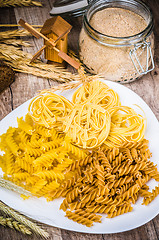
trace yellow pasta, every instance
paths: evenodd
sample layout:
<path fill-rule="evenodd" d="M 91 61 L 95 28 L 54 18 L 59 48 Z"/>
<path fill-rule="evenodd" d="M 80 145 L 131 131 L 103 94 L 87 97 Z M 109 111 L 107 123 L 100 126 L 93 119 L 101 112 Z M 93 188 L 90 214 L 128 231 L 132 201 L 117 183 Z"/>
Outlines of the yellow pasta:
<path fill-rule="evenodd" d="M 4 178 L 8 179 L 30 191 L 33 195 L 40 196 L 47 196 L 48 193 L 58 188 L 68 174 L 66 170 L 77 158 L 78 155 L 83 162 L 87 154 L 83 150 L 78 148 L 74 146 L 67 151 L 65 145 L 65 141 L 64 134 L 57 133 L 55 129 L 46 128 L 32 121 L 32 119 L 28 113 L 23 121 L 22 117 L 18 119 L 18 128 L 9 128 L 6 133 L 0 136 L 0 150 L 3 150 L 5 153 L 0 158 L 0 166 L 4 172 Z"/>
<path fill-rule="evenodd" d="M 65 98 L 49 91 L 45 91 L 33 99 L 29 106 L 29 111 L 34 121 L 46 127 L 46 128 L 53 127 L 59 131 L 64 132 L 70 137 L 73 144 L 81 148 L 88 149 L 92 149 L 101 146 L 103 142 L 110 148 L 119 147 L 126 141 L 138 142 L 144 138 L 145 126 L 145 119 L 131 108 L 126 106 L 121 106 L 119 95 L 114 90 L 110 88 L 104 83 L 98 80 L 95 80 L 90 82 L 86 82 L 74 92 L 72 99 L 72 103 Z"/>
<path fill-rule="evenodd" d="M 100 106 L 107 110 L 115 106 L 120 106 L 120 100 L 118 94 L 101 81 L 97 80 L 96 81 L 92 81 L 87 83 L 84 83 L 81 87 L 76 90 L 72 98 L 72 102 L 75 104 L 79 104 L 92 103 Z"/>
<path fill-rule="evenodd" d="M 85 159 L 86 155 L 87 156 L 85 152 L 81 149 L 75 146 L 71 143 L 71 139 L 67 136 L 66 135 L 63 143 L 63 145 L 64 147 L 68 153 L 70 152 L 74 154 L 78 159 Z"/>
<path fill-rule="evenodd" d="M 55 94 L 51 92 L 47 91 L 44 93 L 39 95 L 32 100 L 29 106 L 29 111 L 34 121 L 37 123 L 47 127 L 59 127 L 58 125 L 62 126 L 61 125 L 62 123 L 62 119 L 70 113 L 70 110 L 72 110 L 73 104 L 69 101 L 63 97 Z"/>
<path fill-rule="evenodd" d="M 110 115 L 105 109 L 98 105 L 90 103 L 86 103 L 88 104 L 80 105 L 75 105 L 70 115 L 66 117 L 63 124 L 64 126 L 64 132 L 66 132 L 68 136 L 72 138 L 73 143 L 80 147 L 87 149 L 91 149 L 99 146 L 104 142 L 108 135 L 110 130 L 110 126 L 111 120 Z"/>
<path fill-rule="evenodd" d="M 30 124 L 25 121 L 23 121 L 23 117 L 19 118 L 17 118 L 18 126 L 18 127 L 25 132 L 30 135 L 32 135 L 33 131 L 33 128 Z"/>
<path fill-rule="evenodd" d="M 132 108 L 125 106 L 121 106 L 117 107 L 113 107 L 110 111 L 111 117 L 111 123 L 110 132 L 105 142 L 104 142 L 107 146 L 111 148 L 114 147 L 119 147 L 126 141 L 134 142 L 138 142 L 144 138 L 145 128 L 145 119 L 140 115 L 135 112 Z"/>

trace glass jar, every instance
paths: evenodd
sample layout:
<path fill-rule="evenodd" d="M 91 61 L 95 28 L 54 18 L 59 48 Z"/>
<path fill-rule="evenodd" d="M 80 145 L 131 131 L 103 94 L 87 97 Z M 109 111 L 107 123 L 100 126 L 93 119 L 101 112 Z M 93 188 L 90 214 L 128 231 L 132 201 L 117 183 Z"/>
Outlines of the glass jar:
<path fill-rule="evenodd" d="M 83 22 L 83 26 L 79 38 L 80 58 L 86 68 L 89 72 L 103 76 L 105 79 L 124 83 L 132 81 L 154 69 L 154 63 L 153 59 L 154 49 L 153 20 L 152 14 L 148 6 L 139 0 L 94 0 L 88 7 L 84 15 Z M 122 28 L 123 32 L 126 31 L 126 36 L 113 36 L 104 34 L 103 31 L 99 31 L 102 21 L 104 21 L 105 14 L 104 10 L 109 8 L 109 12 L 112 9 L 118 12 L 124 11 L 124 16 L 127 18 L 121 20 L 129 19 L 129 22 L 125 22 L 127 25 L 127 29 Z M 115 25 L 115 29 L 119 29 L 119 33 L 122 33 L 120 26 L 121 22 L 119 16 L 116 20 L 113 18 Z M 141 25 L 142 21 L 146 24 L 142 30 L 132 35 L 132 30 Z M 111 14 L 109 14 L 108 19 L 110 16 L 110 24 L 107 22 L 103 29 L 111 30 Z M 131 22 L 131 13 L 134 19 Z M 99 17 L 95 18 L 95 13 L 97 17 L 97 12 Z M 132 25 L 134 20 L 134 26 Z"/>

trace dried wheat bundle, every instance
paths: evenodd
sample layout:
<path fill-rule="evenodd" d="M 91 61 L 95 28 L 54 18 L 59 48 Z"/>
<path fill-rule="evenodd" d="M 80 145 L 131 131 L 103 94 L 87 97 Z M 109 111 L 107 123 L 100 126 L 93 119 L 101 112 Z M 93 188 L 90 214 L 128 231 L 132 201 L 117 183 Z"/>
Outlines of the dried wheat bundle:
<path fill-rule="evenodd" d="M 17 47 L 21 46 L 28 47 L 30 46 L 30 43 L 26 41 L 24 41 L 20 39 L 14 39 L 14 42 L 13 39 L 7 39 L 3 40 L 4 39 L 0 40 L 1 43 L 5 43 L 7 45 L 12 45 Z"/>
<path fill-rule="evenodd" d="M 32 6 L 30 5 L 38 6 L 42 6 L 42 4 L 40 2 L 31 0 L 0 0 L 0 7 L 9 7 L 14 6 L 12 7 L 21 6 Z"/>
<path fill-rule="evenodd" d="M 5 59 L 6 57 L 7 62 L 9 60 L 22 60 L 22 58 L 25 63 L 25 58 L 29 61 L 31 59 L 32 55 L 28 53 L 23 51 L 19 48 L 14 46 L 8 45 L 4 43 L 0 43 L 0 59 L 3 60 L 3 55 Z"/>
<path fill-rule="evenodd" d="M 6 39 L 13 39 L 18 37 L 22 37 L 26 36 L 31 35 L 28 31 L 21 29 L 20 30 L 18 29 L 14 30 L 10 30 L 2 32 L 0 32 L 0 41 L 2 40 L 4 41 Z"/>
<path fill-rule="evenodd" d="M 23 233 L 24 234 L 31 235 L 32 233 L 29 229 L 22 224 L 21 224 L 17 221 L 16 221 L 12 218 L 8 218 L 8 217 L 6 218 L 2 216 L 0 216 L 0 225 L 7 227 L 9 227 Z"/>
<path fill-rule="evenodd" d="M 36 76 L 54 80 L 58 82 L 66 82 L 78 80 L 77 81 L 81 78 L 79 76 L 70 72 L 69 72 L 62 68 L 58 68 L 53 65 L 46 64 L 41 62 L 37 60 L 36 62 L 32 63 L 30 63 L 31 59 L 32 59 L 32 55 L 28 53 L 21 50 L 20 48 L 13 46 L 1 43 L 0 46 L 0 60 L 2 60 L 9 65 L 16 71 L 31 74 Z"/>
<path fill-rule="evenodd" d="M 34 233 L 38 234 L 42 237 L 47 238 L 49 237 L 49 234 L 43 229 L 35 223 L 31 221 L 24 216 L 8 206 L 1 201 L 0 202 L 0 211 L 1 211 L 6 214 L 10 216 L 20 223 L 20 224 L 24 224 L 25 226 L 30 228 Z"/>
<path fill-rule="evenodd" d="M 87 82 L 88 80 L 88 76 L 87 79 L 85 74 L 82 76 L 83 73 L 75 74 L 74 74 L 70 72 L 63 68 L 53 66 L 55 65 L 46 64 L 40 61 L 41 60 L 37 60 L 33 63 L 30 63 L 31 60 L 33 56 L 30 54 L 26 52 L 21 50 L 20 46 L 24 46 L 28 47 L 29 46 L 28 42 L 24 41 L 20 39 L 16 39 L 16 37 L 23 37 L 29 35 L 27 31 L 23 30 L 14 30 L 10 31 L 2 32 L 0 34 L 0 60 L 2 60 L 7 64 L 12 67 L 15 71 L 34 75 L 40 77 L 49 79 L 62 83 L 67 83 L 71 81 L 76 81 L 80 82 L 78 84 L 80 84 L 81 78 L 83 82 L 85 77 Z M 61 85 L 60 90 L 65 89 L 63 90 L 74 88 L 77 84 L 72 84 Z M 73 52 L 70 52 L 71 56 L 75 58 L 77 62 L 78 61 L 80 60 L 75 56 Z M 101 77 L 97 75 L 98 76 L 89 76 L 90 80 L 91 80 L 97 77 Z M 54 91 L 54 89 L 51 90 Z"/>

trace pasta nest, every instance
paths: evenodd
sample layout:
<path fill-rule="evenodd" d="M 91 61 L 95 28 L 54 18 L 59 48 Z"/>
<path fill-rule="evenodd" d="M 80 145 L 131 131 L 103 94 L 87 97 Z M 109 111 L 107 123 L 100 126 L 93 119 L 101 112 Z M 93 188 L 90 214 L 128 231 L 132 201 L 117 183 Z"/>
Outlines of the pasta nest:
<path fill-rule="evenodd" d="M 39 95 L 32 100 L 29 106 L 29 112 L 35 122 L 49 128 L 50 127 L 54 127 L 59 129 L 60 131 L 61 129 L 63 119 L 64 118 L 68 115 L 69 115 L 73 107 L 73 104 L 68 100 L 62 96 L 60 96 L 48 91 L 47 91 L 44 93 Z"/>
<path fill-rule="evenodd" d="M 111 118 L 109 113 L 105 109 L 100 106 L 96 104 L 91 103 L 87 103 L 85 104 L 75 104 L 73 109 L 71 113 L 65 119 L 63 123 L 64 127 L 64 132 L 72 139 L 73 143 L 79 147 L 86 149 L 91 149 L 99 146 L 104 142 L 108 135 L 110 130 Z"/>
<path fill-rule="evenodd" d="M 94 81 L 88 82 L 84 84 L 79 88 L 76 90 L 72 98 L 72 102 L 75 104 L 79 103 L 83 104 L 84 103 L 89 102 L 100 105 L 102 107 L 107 110 L 115 106 L 119 106 L 121 105 L 120 101 L 119 96 L 114 90 L 110 88 L 105 84 L 102 82 L 98 80 Z"/>
<path fill-rule="evenodd" d="M 109 112 L 111 116 L 111 123 L 110 132 L 108 137 L 104 143 L 109 147 L 111 148 L 115 146 L 120 147 L 125 141 L 136 142 L 141 141 L 144 137 L 145 130 L 146 126 L 145 121 L 147 120 L 141 115 L 136 113 L 131 107 L 123 106 L 117 106 L 112 108 Z"/>

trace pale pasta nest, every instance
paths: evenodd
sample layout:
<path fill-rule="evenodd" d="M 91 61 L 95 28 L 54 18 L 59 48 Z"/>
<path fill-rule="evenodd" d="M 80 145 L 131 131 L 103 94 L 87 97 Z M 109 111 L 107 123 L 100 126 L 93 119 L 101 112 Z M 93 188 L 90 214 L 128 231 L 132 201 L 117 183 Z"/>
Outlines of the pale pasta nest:
<path fill-rule="evenodd" d="M 47 128 L 51 127 L 60 126 L 60 130 L 63 118 L 69 114 L 73 106 L 73 105 L 70 101 L 63 97 L 55 94 L 51 92 L 47 91 L 43 94 L 41 94 L 34 98 L 31 102 L 29 106 L 29 111 L 34 121 L 39 124 L 47 127 Z"/>
<path fill-rule="evenodd" d="M 119 95 L 114 90 L 110 88 L 104 83 L 98 80 L 93 80 L 95 81 L 86 82 L 74 92 L 72 99 L 72 103 L 63 97 L 47 91 L 43 91 L 43 93 L 33 99 L 29 107 L 29 111 L 33 117 L 34 121 L 46 127 L 53 127 L 67 134 L 72 140 L 73 144 L 74 144 L 81 148 L 88 149 L 92 149 L 100 146 L 103 142 L 110 147 L 120 147 L 124 141 L 139 141 L 143 139 L 145 130 L 145 121 L 144 117 L 136 113 L 132 108 L 125 106 L 121 106 Z"/>
<path fill-rule="evenodd" d="M 87 103 L 82 105 L 80 104 L 76 104 L 70 115 L 66 117 L 66 119 L 63 124 L 64 124 L 64 132 L 71 136 L 73 142 L 78 146 L 82 148 L 92 149 L 92 148 L 100 146 L 105 140 L 109 134 L 110 128 L 111 119 L 110 115 L 105 109 L 98 105 L 94 104 Z"/>

